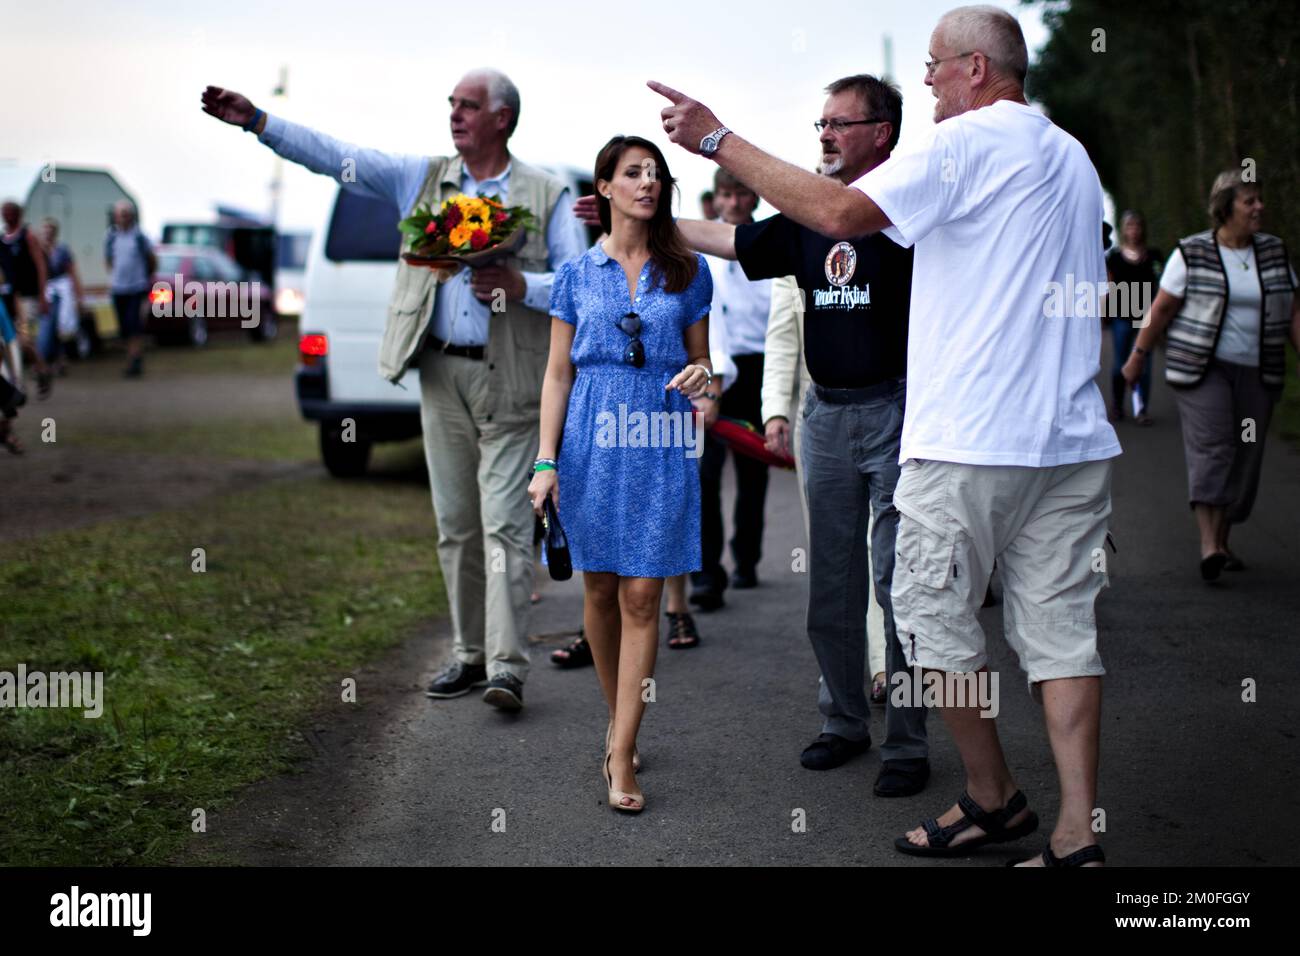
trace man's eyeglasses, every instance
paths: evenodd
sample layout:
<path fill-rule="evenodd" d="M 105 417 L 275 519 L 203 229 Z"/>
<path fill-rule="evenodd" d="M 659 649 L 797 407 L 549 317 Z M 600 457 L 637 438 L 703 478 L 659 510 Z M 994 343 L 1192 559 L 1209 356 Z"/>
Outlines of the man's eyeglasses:
<path fill-rule="evenodd" d="M 637 313 L 629 311 L 618 323 L 619 328 L 632 339 L 623 351 L 623 360 L 637 369 L 645 366 L 645 353 L 643 344 L 639 337 L 642 326 L 640 318 Z"/>
<path fill-rule="evenodd" d="M 814 128 L 820 133 L 828 126 L 836 133 L 843 133 L 847 128 L 857 125 L 867 125 L 889 121 L 880 117 L 862 120 L 820 119 L 814 122 Z"/>
<path fill-rule="evenodd" d="M 949 60 L 964 58 L 973 55 L 976 51 L 966 52 L 947 57 L 938 58 L 925 61 L 928 76 L 933 76 L 937 68 L 940 64 Z"/>

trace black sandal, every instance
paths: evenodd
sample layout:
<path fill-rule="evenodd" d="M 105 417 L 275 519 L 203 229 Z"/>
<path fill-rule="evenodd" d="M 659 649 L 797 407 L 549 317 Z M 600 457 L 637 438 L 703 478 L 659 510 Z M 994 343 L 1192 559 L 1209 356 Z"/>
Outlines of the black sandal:
<path fill-rule="evenodd" d="M 965 855 L 985 845 L 1013 841 L 1037 830 L 1039 819 L 1032 810 L 1019 824 L 1007 827 L 1007 821 L 1027 807 L 1027 800 L 1021 791 L 1016 791 L 1004 807 L 994 811 L 983 810 L 964 789 L 956 802 L 963 815 L 961 819 L 947 826 L 940 826 L 935 818 L 926 819 L 921 825 L 926 830 L 928 846 L 915 845 L 904 835 L 895 839 L 896 849 L 906 854 L 920 856 L 949 857 Z M 973 826 L 978 826 L 984 831 L 983 835 L 956 845 L 951 844 L 953 837 Z"/>
<path fill-rule="evenodd" d="M 1088 845 L 1062 858 L 1056 857 L 1052 851 L 1049 843 L 1040 856 L 1045 867 L 1080 867 L 1087 863 L 1096 861 L 1105 864 L 1105 855 L 1099 844 Z M 1035 858 L 1031 857 L 1025 859 L 1008 861 L 1006 865 L 1011 868 Z"/>
<path fill-rule="evenodd" d="M 666 612 L 669 622 L 669 635 L 667 639 L 667 644 L 670 649 L 687 649 L 695 647 L 701 642 L 692 615 L 686 612 Z"/>
<path fill-rule="evenodd" d="M 581 633 L 578 637 L 565 648 L 556 649 L 551 655 L 551 662 L 560 668 L 567 669 L 589 666 L 594 663 L 590 644 Z"/>

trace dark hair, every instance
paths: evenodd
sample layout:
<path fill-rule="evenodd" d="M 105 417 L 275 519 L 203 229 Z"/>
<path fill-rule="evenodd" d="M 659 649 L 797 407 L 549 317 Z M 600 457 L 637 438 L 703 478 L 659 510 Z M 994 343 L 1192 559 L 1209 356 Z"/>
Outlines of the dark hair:
<path fill-rule="evenodd" d="M 1133 209 L 1126 209 L 1121 215 L 1119 220 L 1121 229 L 1121 238 L 1124 225 L 1126 221 L 1131 220 L 1135 221 L 1139 226 L 1141 230 L 1142 241 L 1144 244 L 1147 240 L 1147 226 L 1145 217 L 1140 211 Z"/>
<path fill-rule="evenodd" d="M 710 201 L 715 198 L 714 194 L 712 190 L 707 190 L 700 194 L 700 201 Z"/>
<path fill-rule="evenodd" d="M 859 95 L 866 110 L 871 116 L 886 120 L 891 124 L 891 135 L 887 146 L 891 152 L 897 145 L 901 131 L 902 113 L 902 96 L 898 87 L 893 83 L 868 74 L 859 74 L 837 79 L 826 87 L 825 92 L 833 96 L 850 89 Z"/>
<path fill-rule="evenodd" d="M 662 152 L 655 144 L 641 137 L 616 135 L 599 152 L 595 163 L 593 182 L 601 180 L 612 182 L 623 155 L 628 149 L 640 147 L 650 153 L 656 164 L 658 178 L 662 185 L 655 213 L 650 222 L 649 247 L 652 276 L 660 282 L 667 293 L 680 293 L 690 286 L 697 273 L 698 259 L 685 243 L 672 216 L 672 193 L 676 186 Z M 597 189 L 596 198 L 600 221 L 606 235 L 612 230 L 611 203 Z"/>

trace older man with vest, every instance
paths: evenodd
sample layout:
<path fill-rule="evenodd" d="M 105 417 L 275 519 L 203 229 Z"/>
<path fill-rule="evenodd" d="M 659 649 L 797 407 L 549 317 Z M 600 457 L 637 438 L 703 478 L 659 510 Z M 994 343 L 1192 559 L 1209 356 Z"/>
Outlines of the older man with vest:
<path fill-rule="evenodd" d="M 549 300 L 554 270 L 586 249 L 585 235 L 572 213 L 573 198 L 560 180 L 511 156 L 507 146 L 521 113 L 518 90 L 502 72 L 478 69 L 462 77 L 449 98 L 451 133 L 456 155 L 426 158 L 362 149 L 256 109 L 244 96 L 212 86 L 203 93 L 203 110 L 250 133 L 285 158 L 338 180 L 345 188 L 390 201 L 406 216 L 419 204 L 436 205 L 455 195 L 499 195 L 507 204 L 528 206 L 539 224 L 517 255 L 493 265 L 445 277 L 400 262 L 378 360 L 380 374 L 396 384 L 411 365 L 419 369 L 425 451 L 439 536 L 439 558 L 449 598 L 454 636 L 453 658 L 426 690 L 434 698 L 458 697 L 487 684 L 483 700 L 508 712 L 521 709 L 529 661 L 525 629 L 533 578 L 533 514 L 526 490 L 537 439 L 540 391 L 550 341 Z"/>

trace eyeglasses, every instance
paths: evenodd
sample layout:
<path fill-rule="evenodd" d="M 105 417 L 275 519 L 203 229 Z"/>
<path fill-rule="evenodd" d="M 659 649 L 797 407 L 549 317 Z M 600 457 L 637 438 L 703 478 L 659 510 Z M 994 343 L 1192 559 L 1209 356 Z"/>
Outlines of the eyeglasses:
<path fill-rule="evenodd" d="M 618 321 L 618 327 L 631 338 L 623 353 L 623 360 L 637 369 L 645 366 L 645 353 L 643 344 L 639 337 L 643 325 L 638 314 L 630 311 Z"/>
<path fill-rule="evenodd" d="M 858 120 L 849 121 L 851 120 L 834 119 L 830 120 L 820 119 L 813 123 L 815 129 L 820 133 L 828 126 L 836 133 L 843 133 L 848 127 L 858 125 L 866 125 L 884 122 L 888 122 L 888 119 L 878 118 Z"/>
<path fill-rule="evenodd" d="M 947 57 L 938 58 L 925 61 L 928 76 L 933 76 L 938 66 L 942 63 L 951 60 L 963 58 L 973 55 L 976 51 L 969 51 L 962 53 Z"/>

